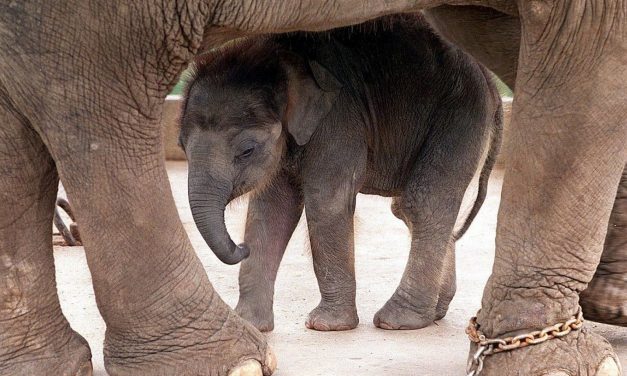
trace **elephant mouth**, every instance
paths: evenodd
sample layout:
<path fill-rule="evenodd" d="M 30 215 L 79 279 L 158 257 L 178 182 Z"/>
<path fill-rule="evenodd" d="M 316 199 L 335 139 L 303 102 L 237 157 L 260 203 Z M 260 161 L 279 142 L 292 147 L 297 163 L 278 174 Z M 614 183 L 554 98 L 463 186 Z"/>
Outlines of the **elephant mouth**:
<path fill-rule="evenodd" d="M 239 189 L 233 191 L 227 200 L 227 206 L 229 205 L 244 194 L 243 190 L 239 190 Z"/>

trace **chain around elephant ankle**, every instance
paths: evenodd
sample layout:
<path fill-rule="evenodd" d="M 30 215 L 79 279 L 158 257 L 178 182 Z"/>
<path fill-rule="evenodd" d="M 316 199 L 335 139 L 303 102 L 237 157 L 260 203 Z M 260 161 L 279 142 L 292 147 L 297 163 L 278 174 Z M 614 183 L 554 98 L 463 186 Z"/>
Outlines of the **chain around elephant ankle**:
<path fill-rule="evenodd" d="M 467 328 L 466 333 L 471 341 L 478 344 L 477 350 L 468 362 L 467 369 L 467 376 L 478 376 L 483 367 L 483 362 L 486 356 L 542 343 L 554 338 L 559 338 L 564 336 L 575 330 L 579 330 L 583 325 L 584 321 L 581 309 L 579 309 L 578 313 L 565 322 L 552 325 L 540 330 L 525 333 L 503 339 L 497 338 L 489 339 L 480 331 L 476 316 L 471 318 Z"/>

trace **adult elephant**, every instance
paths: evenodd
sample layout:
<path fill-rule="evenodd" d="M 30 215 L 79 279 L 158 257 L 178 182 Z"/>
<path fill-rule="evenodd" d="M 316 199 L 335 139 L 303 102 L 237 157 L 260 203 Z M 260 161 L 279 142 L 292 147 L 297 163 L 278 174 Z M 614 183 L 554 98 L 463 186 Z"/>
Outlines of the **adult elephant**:
<path fill-rule="evenodd" d="M 520 21 L 520 40 L 510 159 L 505 179 L 497 235 L 497 253 L 493 274 L 485 290 L 478 322 L 487 336 L 502 336 L 562 322 L 578 311 L 578 294 L 592 277 L 601 254 L 604 237 L 626 157 L 626 4 L 625 0 L 588 1 L 474 0 L 443 1 L 431 0 L 283 0 L 136 1 L 123 4 L 101 1 L 5 1 L 0 2 L 0 189 L 4 203 L 0 208 L 0 374 L 30 374 L 89 375 L 91 371 L 89 346 L 69 326 L 60 309 L 55 284 L 51 240 L 51 225 L 59 176 L 74 204 L 99 309 L 106 323 L 105 362 L 109 374 L 223 374 L 248 375 L 271 374 L 276 364 L 263 337 L 230 310 L 214 291 L 180 223 L 166 178 L 159 122 L 162 104 L 182 69 L 199 49 L 237 36 L 302 29 L 316 30 L 359 22 L 382 14 L 430 8 L 444 4 L 489 6 Z M 618 374 L 614 352 L 603 338 L 580 330 L 560 339 L 486 359 L 484 374 L 558 374 Z"/>

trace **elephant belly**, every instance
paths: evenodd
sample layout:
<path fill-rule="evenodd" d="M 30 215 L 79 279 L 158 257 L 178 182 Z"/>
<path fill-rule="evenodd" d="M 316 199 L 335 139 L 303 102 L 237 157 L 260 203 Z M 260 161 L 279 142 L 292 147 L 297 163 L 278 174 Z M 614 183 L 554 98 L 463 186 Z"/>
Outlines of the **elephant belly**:
<path fill-rule="evenodd" d="M 373 166 L 368 165 L 367 172 L 363 185 L 360 190 L 360 193 L 377 195 L 385 197 L 396 197 L 401 195 L 404 188 L 404 173 L 400 169 L 390 168 L 386 171 L 372 169 Z"/>

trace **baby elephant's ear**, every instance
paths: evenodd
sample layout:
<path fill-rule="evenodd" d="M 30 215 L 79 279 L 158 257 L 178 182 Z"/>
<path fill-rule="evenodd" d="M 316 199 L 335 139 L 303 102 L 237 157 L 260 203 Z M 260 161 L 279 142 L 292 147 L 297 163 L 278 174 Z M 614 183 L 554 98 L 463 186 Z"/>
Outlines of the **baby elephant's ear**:
<path fill-rule="evenodd" d="M 321 89 L 326 92 L 338 92 L 342 87 L 342 85 L 333 74 L 315 60 L 309 60 L 308 63 L 314 78 L 316 82 Z"/>
<path fill-rule="evenodd" d="M 308 61 L 309 72 L 299 72 L 293 68 L 288 68 L 288 102 L 284 118 L 288 131 L 299 145 L 303 145 L 307 143 L 320 123 L 330 111 L 342 86 L 340 82 L 324 67 L 316 61 Z"/>

